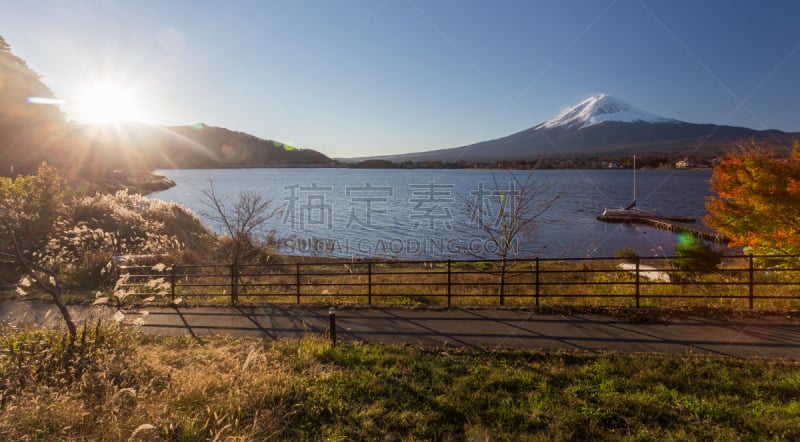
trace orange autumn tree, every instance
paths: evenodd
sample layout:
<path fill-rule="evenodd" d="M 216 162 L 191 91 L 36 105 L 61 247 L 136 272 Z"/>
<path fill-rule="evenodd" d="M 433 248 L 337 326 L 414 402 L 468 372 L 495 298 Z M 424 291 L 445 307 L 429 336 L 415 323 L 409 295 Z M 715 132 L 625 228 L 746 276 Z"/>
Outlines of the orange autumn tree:
<path fill-rule="evenodd" d="M 800 143 L 796 143 L 789 157 L 782 157 L 763 147 L 754 147 L 726 155 L 714 168 L 710 187 L 716 195 L 708 198 L 706 205 L 708 212 L 704 222 L 731 239 L 731 246 L 743 246 L 745 253 L 772 255 L 800 255 Z"/>

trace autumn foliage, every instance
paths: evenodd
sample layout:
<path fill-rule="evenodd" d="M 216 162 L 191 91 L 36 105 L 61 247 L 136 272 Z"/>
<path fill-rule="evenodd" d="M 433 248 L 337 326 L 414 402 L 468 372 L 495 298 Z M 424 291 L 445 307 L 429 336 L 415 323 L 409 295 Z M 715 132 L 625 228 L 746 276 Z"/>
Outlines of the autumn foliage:
<path fill-rule="evenodd" d="M 767 149 L 755 147 L 726 155 L 714 169 L 710 186 L 716 195 L 709 198 L 706 204 L 708 212 L 704 222 L 730 238 L 732 246 L 742 246 L 747 253 L 760 254 L 800 254 L 800 143 L 796 143 L 790 155 L 782 157 Z"/>

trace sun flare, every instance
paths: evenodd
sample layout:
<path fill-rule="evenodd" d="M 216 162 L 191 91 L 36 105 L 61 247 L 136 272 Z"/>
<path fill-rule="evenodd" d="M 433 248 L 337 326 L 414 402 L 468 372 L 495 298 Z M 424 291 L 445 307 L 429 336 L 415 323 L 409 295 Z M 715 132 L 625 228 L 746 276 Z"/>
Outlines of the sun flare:
<path fill-rule="evenodd" d="M 121 85 L 110 83 L 101 83 L 87 87 L 77 95 L 78 120 L 84 123 L 93 124 L 105 124 L 126 121 L 141 121 L 143 117 L 142 111 L 133 92 Z"/>

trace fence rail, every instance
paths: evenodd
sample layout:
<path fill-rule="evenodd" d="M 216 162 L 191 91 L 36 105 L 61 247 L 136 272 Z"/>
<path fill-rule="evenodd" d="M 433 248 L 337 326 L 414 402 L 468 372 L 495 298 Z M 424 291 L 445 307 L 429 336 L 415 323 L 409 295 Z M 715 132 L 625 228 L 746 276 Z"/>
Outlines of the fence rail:
<path fill-rule="evenodd" d="M 309 303 L 407 305 L 540 305 L 545 302 L 637 306 L 698 302 L 724 306 L 754 308 L 757 304 L 795 308 L 800 305 L 800 256 L 762 256 L 743 255 L 724 257 L 717 269 L 691 269 L 691 263 L 676 257 L 640 258 L 626 261 L 618 258 L 540 259 L 500 261 L 368 261 L 250 265 L 230 265 L 226 264 L 157 266 L 121 265 L 118 290 L 126 296 L 138 297 L 167 296 L 174 302 L 182 299 L 237 303 Z"/>

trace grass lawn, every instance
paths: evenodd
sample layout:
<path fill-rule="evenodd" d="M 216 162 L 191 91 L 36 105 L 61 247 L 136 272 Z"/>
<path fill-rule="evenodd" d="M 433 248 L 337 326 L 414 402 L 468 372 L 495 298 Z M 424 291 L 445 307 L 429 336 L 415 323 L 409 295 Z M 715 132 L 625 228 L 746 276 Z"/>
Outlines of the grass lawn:
<path fill-rule="evenodd" d="M 5 440 L 39 439 L 140 440 L 592 440 L 800 439 L 800 362 L 612 353 L 505 350 L 482 351 L 353 344 L 332 347 L 328 341 L 315 338 L 280 341 L 217 338 L 204 340 L 144 337 L 102 326 L 87 328 L 73 344 L 59 332 L 4 329 L 0 338 L 0 437 Z"/>

